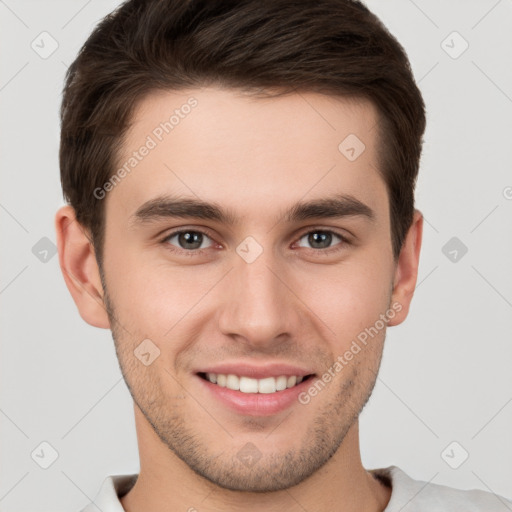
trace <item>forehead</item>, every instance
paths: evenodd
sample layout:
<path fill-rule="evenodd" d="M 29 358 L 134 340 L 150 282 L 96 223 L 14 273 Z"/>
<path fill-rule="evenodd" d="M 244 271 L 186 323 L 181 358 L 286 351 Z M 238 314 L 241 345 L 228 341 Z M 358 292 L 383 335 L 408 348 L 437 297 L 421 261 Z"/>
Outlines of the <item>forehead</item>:
<path fill-rule="evenodd" d="M 205 88 L 183 91 L 153 91 L 138 104 L 118 155 L 116 170 L 124 169 L 123 177 L 107 196 L 107 202 L 121 207 L 126 215 L 130 215 L 145 202 L 164 193 L 230 205 L 230 209 L 241 216 L 255 214 L 260 218 L 299 200 L 317 198 L 333 193 L 351 194 L 378 210 L 379 202 L 386 201 L 385 185 L 377 170 L 377 111 L 370 101 L 340 98 L 309 92 L 303 92 L 269 98 L 260 98 L 232 89 Z"/>

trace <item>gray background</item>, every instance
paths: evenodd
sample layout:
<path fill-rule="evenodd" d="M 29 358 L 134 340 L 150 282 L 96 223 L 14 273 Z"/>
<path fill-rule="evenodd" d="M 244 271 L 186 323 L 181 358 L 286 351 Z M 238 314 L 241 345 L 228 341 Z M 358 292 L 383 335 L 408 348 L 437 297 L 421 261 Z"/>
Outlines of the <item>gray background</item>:
<path fill-rule="evenodd" d="M 476 487 L 512 498 L 512 270 L 512 0 L 449 1 L 373 0 L 366 2 L 404 46 L 427 105 L 428 125 L 416 200 L 426 219 L 418 285 L 409 318 L 403 325 L 389 329 L 381 369 L 374 393 L 361 418 L 362 463 L 368 468 L 398 465 L 414 478 L 467 489 Z M 0 74 L 2 182 L 0 201 L 2 239 L 0 289 L 1 377 L 0 426 L 1 430 L 0 509 L 5 512 L 79 510 L 94 498 L 105 475 L 138 472 L 138 457 L 131 399 L 120 373 L 110 332 L 89 326 L 80 317 L 63 280 L 56 255 L 50 251 L 55 240 L 54 213 L 62 202 L 58 168 L 59 106 L 64 73 L 95 24 L 119 3 L 115 1 L 52 1 L 0 0 L 0 32 L 2 55 Z M 51 462 L 51 449 L 41 442 L 48 442 L 59 456 L 46 470 L 39 465 Z M 59 44 L 55 52 L 43 59 L 39 53 L 51 50 L 52 41 L 44 30 Z M 458 237 L 453 247 L 443 248 L 452 237 Z M 459 245 L 458 260 L 448 253 Z M 469 249 L 464 256 L 460 251 L 461 242 Z M 465 39 L 469 48 L 460 55 Z M 466 451 L 470 457 L 461 464 Z"/>

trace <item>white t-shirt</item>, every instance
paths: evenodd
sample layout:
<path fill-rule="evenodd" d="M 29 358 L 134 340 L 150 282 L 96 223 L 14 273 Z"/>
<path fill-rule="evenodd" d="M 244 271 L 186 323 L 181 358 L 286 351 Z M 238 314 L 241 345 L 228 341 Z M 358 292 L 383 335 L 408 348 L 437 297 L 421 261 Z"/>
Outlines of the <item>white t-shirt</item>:
<path fill-rule="evenodd" d="M 397 466 L 391 467 L 368 470 L 380 479 L 383 483 L 392 487 L 392 492 L 390 500 L 384 512 L 512 512 L 512 501 L 492 493 L 480 490 L 461 490 L 441 485 L 413 479 Z M 94 501 L 80 512 L 125 512 L 118 499 L 131 489 L 137 478 L 138 474 L 114 475 L 106 477 Z"/>

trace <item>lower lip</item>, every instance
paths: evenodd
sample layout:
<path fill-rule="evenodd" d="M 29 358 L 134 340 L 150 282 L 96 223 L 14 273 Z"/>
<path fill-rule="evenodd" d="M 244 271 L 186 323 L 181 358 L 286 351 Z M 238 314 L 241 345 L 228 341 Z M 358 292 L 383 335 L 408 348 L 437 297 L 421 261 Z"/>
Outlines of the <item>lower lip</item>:
<path fill-rule="evenodd" d="M 258 416 L 269 416 L 280 412 L 286 409 L 295 403 L 298 403 L 298 395 L 306 388 L 310 385 L 311 378 L 304 380 L 299 384 L 287 389 L 273 393 L 246 393 L 222 387 L 196 375 L 206 389 L 222 403 L 238 413 L 247 415 Z"/>

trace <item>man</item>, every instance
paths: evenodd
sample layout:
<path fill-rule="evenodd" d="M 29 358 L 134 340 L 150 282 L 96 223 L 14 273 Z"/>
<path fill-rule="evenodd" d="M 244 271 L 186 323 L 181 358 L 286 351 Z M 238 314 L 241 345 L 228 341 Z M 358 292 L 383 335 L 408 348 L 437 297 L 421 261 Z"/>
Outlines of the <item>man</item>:
<path fill-rule="evenodd" d="M 128 1 L 99 24 L 68 71 L 62 107 L 61 176 L 66 205 L 55 215 L 60 263 L 65 281 L 84 320 L 92 326 L 111 329 L 121 370 L 133 398 L 140 457 L 140 474 L 108 476 L 94 502 L 84 511 L 274 511 L 375 511 L 506 510 L 508 501 L 484 491 L 461 491 L 413 480 L 396 466 L 371 470 L 363 468 L 359 450 L 358 417 L 371 395 L 378 374 L 387 326 L 399 325 L 407 316 L 416 283 L 423 223 L 421 213 L 414 209 L 414 191 L 425 125 L 424 104 L 401 46 L 360 2 L 347 1 L 222 1 Z"/>

